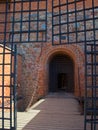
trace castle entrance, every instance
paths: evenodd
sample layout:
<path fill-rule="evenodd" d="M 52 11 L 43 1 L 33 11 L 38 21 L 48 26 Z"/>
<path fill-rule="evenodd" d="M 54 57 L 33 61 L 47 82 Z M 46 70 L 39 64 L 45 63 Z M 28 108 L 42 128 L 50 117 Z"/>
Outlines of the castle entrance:
<path fill-rule="evenodd" d="M 64 91 L 67 92 L 74 92 L 74 66 L 73 61 L 69 56 L 62 54 L 58 54 L 54 56 L 51 60 L 49 66 L 49 91 L 52 92 Z"/>

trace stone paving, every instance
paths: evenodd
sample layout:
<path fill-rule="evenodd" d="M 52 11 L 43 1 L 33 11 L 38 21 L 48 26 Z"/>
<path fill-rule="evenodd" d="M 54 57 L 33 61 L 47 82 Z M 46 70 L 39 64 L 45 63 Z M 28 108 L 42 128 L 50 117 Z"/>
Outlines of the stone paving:
<path fill-rule="evenodd" d="M 54 94 L 50 94 L 44 99 L 42 99 L 39 101 L 28 110 L 28 112 L 18 113 L 18 130 L 83 130 L 83 126 L 84 126 L 83 122 L 84 118 L 83 115 L 80 115 L 78 102 L 77 101 L 74 97 L 73 95 L 67 94 L 60 94 L 56 93 Z"/>

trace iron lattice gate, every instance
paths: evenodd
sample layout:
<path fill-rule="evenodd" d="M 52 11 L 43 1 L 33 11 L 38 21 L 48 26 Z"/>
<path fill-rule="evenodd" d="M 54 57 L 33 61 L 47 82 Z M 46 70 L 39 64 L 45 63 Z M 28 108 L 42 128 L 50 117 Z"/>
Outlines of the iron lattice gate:
<path fill-rule="evenodd" d="M 8 129 L 15 130 L 16 128 L 16 117 L 17 119 L 16 114 L 16 46 L 12 46 L 12 48 L 10 49 L 6 46 L 5 45 L 5 44 L 1 45 L 0 46 L 0 59 L 1 57 L 0 62 L 0 129 L 3 130 L 10 130 Z"/>
<path fill-rule="evenodd" d="M 76 44 L 76 46 L 84 46 L 85 60 L 85 99 L 84 97 L 85 103 L 85 115 L 84 126 L 84 130 L 97 130 L 98 128 L 98 1 L 94 0 L 57 0 L 52 0 L 52 44 L 55 45 L 72 44 Z"/>
<path fill-rule="evenodd" d="M 2 27 L 0 31 L 0 42 L 3 46 L 2 47 L 3 49 L 1 54 L 0 52 L 0 56 L 2 56 L 2 62 L 0 64 L 0 70 L 1 68 L 0 76 L 0 80 L 2 81 L 0 85 L 0 88 L 2 92 L 0 96 L 1 103 L 0 110 L 0 120 L 1 124 L 0 126 L 2 130 L 7 129 L 14 130 L 16 129 L 16 91 L 15 93 L 16 85 L 16 74 L 15 76 L 16 70 L 16 44 L 20 43 L 39 42 L 46 42 L 47 38 L 47 0 L 4 0 L 0 1 L 0 13 L 1 17 L 0 22 L 0 27 Z M 97 103 L 98 105 L 98 89 L 98 65 L 97 60 L 98 52 L 97 48 L 98 36 L 98 4 L 97 0 L 52 0 L 52 44 L 54 45 L 73 44 L 82 45 L 84 46 L 85 58 L 85 75 L 86 81 L 85 79 L 86 84 L 85 95 L 85 123 L 84 130 L 97 130 L 98 119 L 97 115 L 98 111 Z M 10 55 L 10 62 L 8 63 L 5 62 L 5 58 L 7 54 Z M 10 80 L 10 84 L 8 85 L 5 84 L 5 77 L 6 77 L 8 76 Z M 7 75 L 5 68 L 6 65 L 9 65 L 10 71 Z M 9 95 L 5 96 L 5 89 L 7 88 L 9 92 Z M 7 47 L 5 46 L 9 46 L 11 48 L 9 52 L 6 52 Z M 5 110 L 9 110 L 9 116 L 7 117 Z M 6 107 L 5 101 L 9 101 L 9 105 Z M 9 125 L 6 129 L 6 124 L 7 122 Z M 43 18 L 40 17 L 41 14 L 43 14 Z M 89 22 L 91 26 L 87 26 L 89 25 Z M 14 69 L 13 66 L 13 62 L 14 64 Z M 14 61 L 13 59 L 14 56 Z"/>
<path fill-rule="evenodd" d="M 0 0 L 0 47 L 2 47 L 0 54 L 1 59 L 0 60 L 0 129 L 3 130 L 16 130 L 17 128 L 17 113 L 16 115 L 17 95 L 16 88 L 17 84 L 16 77 L 17 77 L 16 72 L 17 65 L 16 61 L 17 57 L 16 55 L 17 51 L 17 44 L 19 43 L 44 42 L 46 41 L 47 33 L 47 0 Z M 39 17 L 42 15 L 43 15 L 43 17 Z M 9 47 L 10 49 L 7 48 Z"/>

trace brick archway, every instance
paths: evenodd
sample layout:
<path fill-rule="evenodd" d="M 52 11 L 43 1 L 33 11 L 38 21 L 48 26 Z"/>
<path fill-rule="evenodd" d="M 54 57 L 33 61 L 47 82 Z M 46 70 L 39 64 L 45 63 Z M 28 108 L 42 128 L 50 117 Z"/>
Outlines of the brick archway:
<path fill-rule="evenodd" d="M 80 48 L 78 46 L 74 45 L 66 45 L 62 46 L 49 46 L 46 48 L 44 48 L 44 52 L 43 50 L 41 57 L 40 58 L 39 64 L 38 77 L 38 93 L 39 97 L 41 97 L 47 94 L 48 93 L 49 85 L 48 87 L 49 81 L 49 64 L 51 59 L 54 55 L 58 54 L 58 53 L 67 55 L 73 60 L 74 66 L 74 79 L 75 83 L 74 84 L 74 95 L 76 96 L 80 96 L 80 92 L 82 96 L 83 95 L 84 95 L 85 80 L 84 75 L 84 54 Z M 79 90 L 79 82 L 78 71 L 78 67 L 79 69 L 79 73 L 81 76 L 80 85 L 81 93 Z"/>

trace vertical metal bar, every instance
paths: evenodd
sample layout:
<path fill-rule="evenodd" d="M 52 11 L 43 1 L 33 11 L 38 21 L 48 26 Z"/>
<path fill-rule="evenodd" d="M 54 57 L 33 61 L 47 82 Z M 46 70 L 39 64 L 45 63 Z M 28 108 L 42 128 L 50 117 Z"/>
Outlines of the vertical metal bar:
<path fill-rule="evenodd" d="M 16 101 L 17 97 L 16 87 L 17 79 L 17 73 L 16 75 L 17 69 L 17 65 L 16 67 L 17 63 L 17 45 L 15 45 L 14 48 L 14 94 L 13 92 L 14 98 L 14 130 L 18 129 L 17 128 L 17 99 Z"/>
<path fill-rule="evenodd" d="M 54 1 L 56 0 L 52 0 L 52 46 L 54 43 L 54 27 L 53 23 L 54 25 L 54 19 L 53 21 L 54 17 L 53 18 L 54 14 Z"/>
<path fill-rule="evenodd" d="M 10 115 L 10 130 L 12 127 L 12 106 L 13 108 L 12 101 L 13 100 L 12 93 L 12 75 L 13 77 L 12 70 L 12 64 L 13 60 L 12 62 L 12 56 L 13 52 L 12 51 L 14 50 L 10 50 L 10 89 L 9 87 L 10 91 L 10 96 L 9 94 L 10 100 L 10 113 L 9 111 Z"/>
<path fill-rule="evenodd" d="M 77 23 L 77 5 L 76 0 L 74 0 L 75 10 L 75 27 L 76 39 L 76 44 L 78 41 L 78 36 Z"/>
<path fill-rule="evenodd" d="M 12 62 L 14 62 L 13 57 L 13 51 L 14 47 L 13 49 L 14 38 L 15 24 L 15 3 L 16 5 L 15 0 L 13 0 L 13 6 L 12 19 L 12 33 L 10 45 L 11 45 L 11 66 L 10 70 L 11 68 L 11 74 L 13 75 L 14 73 L 13 74 L 13 69 L 12 66 L 13 68 L 13 63 Z M 15 110 L 15 106 L 13 109 L 13 104 L 11 104 L 15 101 L 13 100 L 14 96 L 12 91 L 11 90 L 12 89 L 13 91 L 14 88 L 13 89 L 14 83 L 12 79 L 13 78 L 15 77 L 12 76 L 11 78 L 11 82 L 10 83 L 11 87 L 10 92 L 11 96 L 10 94 L 10 101 L 11 107 L 10 111 L 11 125 L 11 129 L 13 126 L 12 122 L 13 118 L 13 113 Z M 13 122 L 15 123 L 15 121 Z M 15 125 L 16 124 L 14 124 L 14 125 Z M 15 128 L 15 130 L 16 130 L 16 129 Z"/>
<path fill-rule="evenodd" d="M 11 45 L 11 54 L 10 55 L 11 55 L 10 57 L 11 57 L 11 59 L 10 59 L 10 74 L 11 74 L 11 77 L 10 77 L 10 129 L 12 127 L 12 107 L 14 106 L 12 104 L 13 97 L 12 97 L 12 87 L 14 87 L 12 86 L 13 83 L 12 83 L 12 62 L 14 62 L 12 61 L 13 45 L 12 45 L 12 42 L 13 42 L 13 30 L 14 30 L 14 24 L 12 23 L 12 34 L 11 34 L 11 42 L 10 42 L 10 45 Z M 15 9 L 15 3 L 13 4 L 13 9 Z M 13 15 L 14 15 L 14 12 L 13 12 Z M 14 20 L 14 17 L 13 17 L 13 20 Z M 13 21 L 12 21 L 13 22 Z"/>
<path fill-rule="evenodd" d="M 68 0 L 66 0 L 67 12 L 67 33 L 68 43 L 69 45 L 69 11 L 68 4 L 69 6 Z"/>
<path fill-rule="evenodd" d="M 91 110 L 92 108 L 91 115 L 91 130 L 93 130 L 93 109 L 94 105 L 93 107 L 94 102 L 93 97 L 94 99 L 93 91 L 94 87 L 93 89 L 94 83 L 94 64 L 93 51 L 93 45 L 91 45 L 91 82 L 92 80 L 91 87 L 92 94 L 91 97 Z"/>
<path fill-rule="evenodd" d="M 22 27 L 23 27 L 23 0 L 21 0 L 21 10 L 20 10 L 20 43 L 22 41 Z M 14 18 L 14 22 L 15 22 L 15 18 Z M 14 17 L 16 17 L 14 16 Z M 20 3 L 19 3 L 20 4 Z M 15 10 L 14 10 L 15 11 Z"/>
<path fill-rule="evenodd" d="M 39 41 L 39 2 L 41 1 L 37 0 L 37 10 L 36 8 L 37 14 L 37 33 L 36 36 L 37 34 L 36 41 Z"/>
<path fill-rule="evenodd" d="M 86 53 L 87 49 L 87 47 L 86 43 L 87 45 L 86 40 L 86 22 L 85 17 L 86 19 L 85 8 L 86 8 L 85 5 L 85 1 L 83 1 L 83 8 L 84 22 L 84 46 L 85 60 L 85 95 L 84 100 L 85 98 L 84 103 L 84 130 L 86 130 L 87 126 L 87 120 L 86 122 L 87 114 L 87 109 L 86 111 L 87 105 L 87 51 Z"/>
<path fill-rule="evenodd" d="M 30 32 L 31 28 L 30 30 L 31 26 L 31 9 L 32 11 L 31 4 L 31 0 L 29 2 L 29 16 L 28 29 L 28 41 L 30 41 Z"/>
<path fill-rule="evenodd" d="M 47 21 L 48 14 L 47 16 L 48 12 L 47 14 L 48 8 L 48 0 L 46 0 L 46 8 L 45 19 L 46 19 L 45 22 L 45 29 L 47 33 Z M 47 38 L 47 34 L 46 32 L 45 34 L 45 42 Z M 44 41 L 44 37 L 43 40 L 41 41 Z"/>
<path fill-rule="evenodd" d="M 62 17 L 61 12 L 61 7 L 60 0 L 59 1 L 58 5 L 59 3 L 59 37 L 58 35 L 59 39 L 59 44 L 61 44 L 61 15 Z"/>
<path fill-rule="evenodd" d="M 94 79 L 93 80 L 94 84 L 94 88 L 93 95 L 95 100 L 93 101 L 94 105 L 93 107 L 94 107 L 93 115 L 94 117 L 94 122 L 93 120 L 94 126 L 94 130 L 96 130 L 96 44 L 95 31 L 95 17 L 94 4 L 94 0 L 92 0 L 92 4 L 93 18 L 93 31 L 94 45 L 94 75 L 93 73 L 94 77 L 93 75 Z"/>

